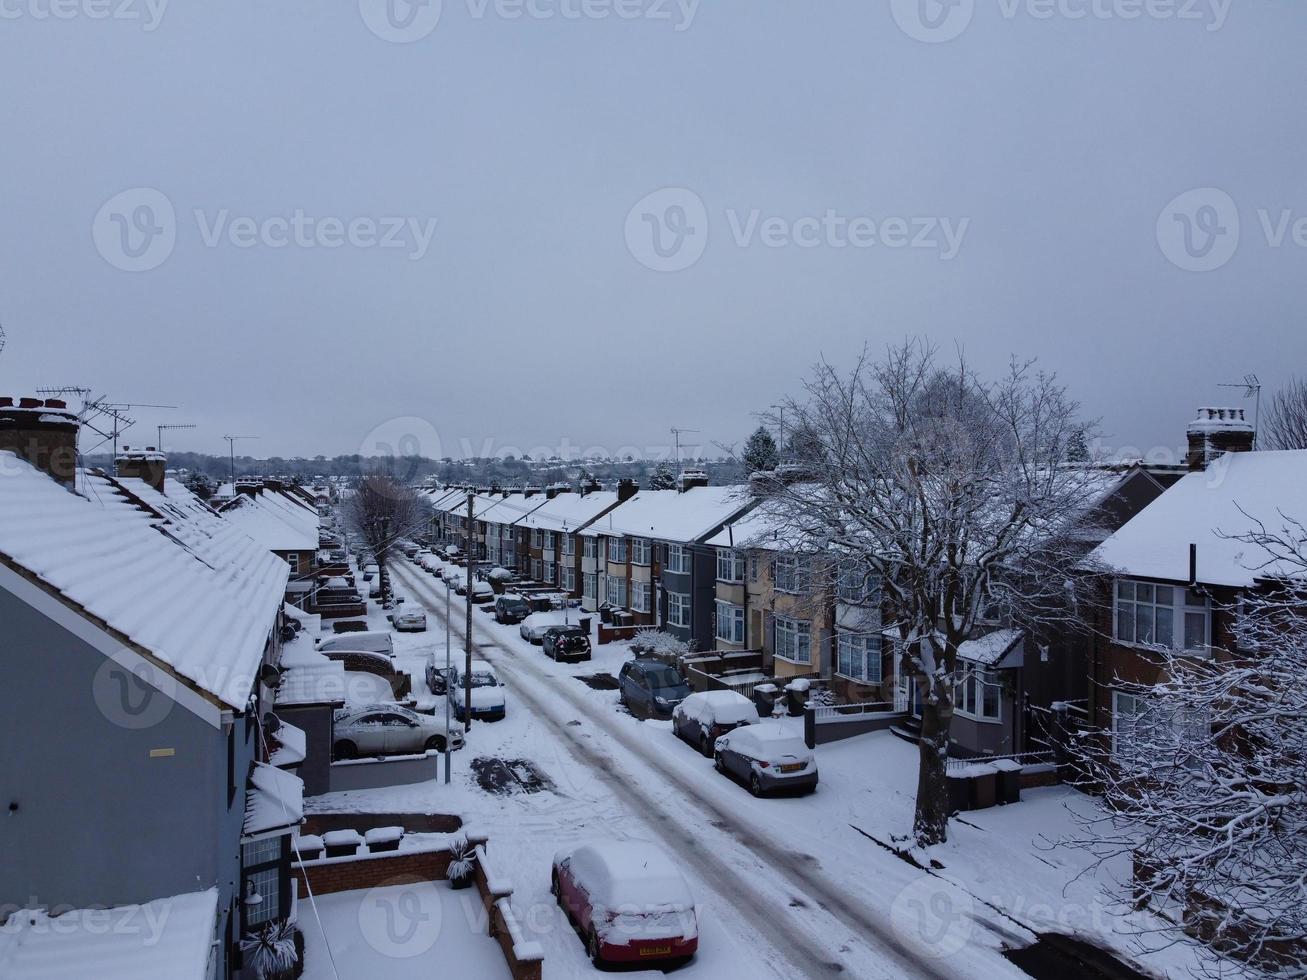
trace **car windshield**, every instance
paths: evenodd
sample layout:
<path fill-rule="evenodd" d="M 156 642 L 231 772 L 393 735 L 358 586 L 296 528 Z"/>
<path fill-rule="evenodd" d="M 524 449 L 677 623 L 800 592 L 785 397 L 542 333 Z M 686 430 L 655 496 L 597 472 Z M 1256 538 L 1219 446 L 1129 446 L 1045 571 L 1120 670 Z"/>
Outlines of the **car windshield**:
<path fill-rule="evenodd" d="M 518 598 L 513 600 L 504 600 L 503 605 L 506 611 L 517 613 L 525 613 L 529 612 L 529 604 L 524 600 Z"/>
<path fill-rule="evenodd" d="M 645 674 L 652 688 L 660 690 L 683 687 L 685 683 L 678 673 L 670 667 L 663 665 L 645 666 Z"/>
<path fill-rule="evenodd" d="M 492 687 L 497 686 L 497 681 L 493 673 L 473 671 L 470 676 L 472 687 Z"/>

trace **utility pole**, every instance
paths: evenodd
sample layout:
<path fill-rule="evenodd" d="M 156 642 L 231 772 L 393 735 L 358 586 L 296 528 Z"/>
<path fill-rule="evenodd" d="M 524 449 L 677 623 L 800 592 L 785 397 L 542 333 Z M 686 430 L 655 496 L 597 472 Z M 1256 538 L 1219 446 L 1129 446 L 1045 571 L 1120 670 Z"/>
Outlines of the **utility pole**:
<path fill-rule="evenodd" d="M 474 588 L 473 583 L 473 553 L 475 546 L 475 534 L 474 513 L 475 491 L 469 488 L 467 498 L 467 518 L 468 526 L 466 564 L 466 582 L 465 657 L 464 688 L 466 729 L 470 731 L 472 720 L 472 694 L 471 679 L 473 655 L 473 617 L 472 613 Z"/>
<path fill-rule="evenodd" d="M 451 604 L 452 588 L 448 579 L 442 576 L 442 580 L 446 589 L 445 632 L 445 650 L 446 654 L 445 671 L 445 683 L 444 690 L 446 734 L 445 743 L 445 783 L 449 785 L 451 778 L 450 722 L 450 705 L 454 692 L 450 689 L 451 667 Z"/>
<path fill-rule="evenodd" d="M 229 444 L 230 476 L 233 492 L 235 491 L 234 447 L 234 442 L 238 440 L 251 439 L 255 439 L 259 438 L 258 436 L 246 435 L 224 435 L 223 437 Z"/>

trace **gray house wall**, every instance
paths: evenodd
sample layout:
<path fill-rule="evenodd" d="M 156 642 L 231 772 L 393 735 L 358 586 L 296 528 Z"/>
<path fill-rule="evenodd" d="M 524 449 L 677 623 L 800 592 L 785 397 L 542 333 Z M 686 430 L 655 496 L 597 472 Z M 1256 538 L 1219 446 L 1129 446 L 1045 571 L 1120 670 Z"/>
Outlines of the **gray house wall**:
<path fill-rule="evenodd" d="M 97 672 L 109 661 L 100 652 L 6 590 L 0 588 L 0 655 L 4 687 L 0 724 L 0 805 L 6 809 L 0 837 L 0 906 L 87 907 L 137 903 L 218 886 L 220 910 L 231 909 L 240 874 L 240 839 L 244 816 L 246 777 L 257 740 L 240 717 L 234 726 L 236 793 L 228 804 L 228 736 L 175 703 L 152 725 L 137 730 L 114 722 L 100 705 L 118 690 L 118 674 L 96 683 Z"/>

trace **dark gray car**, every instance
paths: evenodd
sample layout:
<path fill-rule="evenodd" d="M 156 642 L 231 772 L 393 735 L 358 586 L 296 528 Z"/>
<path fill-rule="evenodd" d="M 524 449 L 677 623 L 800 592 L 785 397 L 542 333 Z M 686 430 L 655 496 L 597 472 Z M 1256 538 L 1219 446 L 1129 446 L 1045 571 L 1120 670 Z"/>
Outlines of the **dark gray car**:
<path fill-rule="evenodd" d="M 629 708 L 633 714 L 669 718 L 677 705 L 691 693 L 690 687 L 675 669 L 660 661 L 652 659 L 642 658 L 626 662 L 619 675 L 619 703 Z"/>

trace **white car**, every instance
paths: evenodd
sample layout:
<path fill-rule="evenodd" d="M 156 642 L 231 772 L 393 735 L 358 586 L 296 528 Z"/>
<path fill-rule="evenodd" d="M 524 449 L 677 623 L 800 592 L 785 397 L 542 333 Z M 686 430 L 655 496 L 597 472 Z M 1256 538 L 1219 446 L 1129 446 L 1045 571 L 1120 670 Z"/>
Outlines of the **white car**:
<path fill-rule="evenodd" d="M 399 632 L 421 632 L 427 630 L 427 620 L 425 611 L 418 607 L 399 609 L 391 618 L 394 629 Z"/>
<path fill-rule="evenodd" d="M 464 741 L 464 726 L 454 721 L 447 730 L 443 718 L 419 714 L 396 704 L 374 704 L 340 711 L 334 714 L 333 753 L 335 758 L 340 759 L 396 754 L 419 754 L 431 750 L 444 751 L 447 741 L 450 750 L 462 748 Z"/>
<path fill-rule="evenodd" d="M 714 749 L 714 762 L 718 772 L 741 781 L 755 797 L 777 791 L 813 792 L 818 786 L 818 771 L 814 755 L 801 738 L 780 726 L 759 724 L 738 728 L 717 739 Z"/>
<path fill-rule="evenodd" d="M 559 626 L 577 622 L 579 616 L 575 610 L 569 611 L 559 609 L 533 613 L 524 619 L 519 626 L 519 632 L 522 638 L 536 644 L 541 644 L 546 629 L 553 626 Z"/>
<path fill-rule="evenodd" d="M 491 664 L 483 660 L 473 660 L 470 674 L 471 713 L 474 720 L 500 720 L 506 716 L 505 687 Z M 434 653 L 428 661 L 426 672 L 428 685 L 434 694 L 447 695 L 452 692 L 453 699 L 451 703 L 456 719 L 464 720 L 467 692 L 463 677 L 462 664 L 456 661 L 446 673 L 442 661 L 438 661 Z"/>
<path fill-rule="evenodd" d="M 363 567 L 362 576 L 364 582 L 372 582 L 375 577 L 379 574 L 379 566 L 375 563 L 368 563 Z"/>
<path fill-rule="evenodd" d="M 725 690 L 692 693 L 675 707 L 672 717 L 673 733 L 700 751 L 703 755 L 712 757 L 715 740 L 735 729 L 759 722 L 759 714 L 753 701 L 738 692 Z"/>

